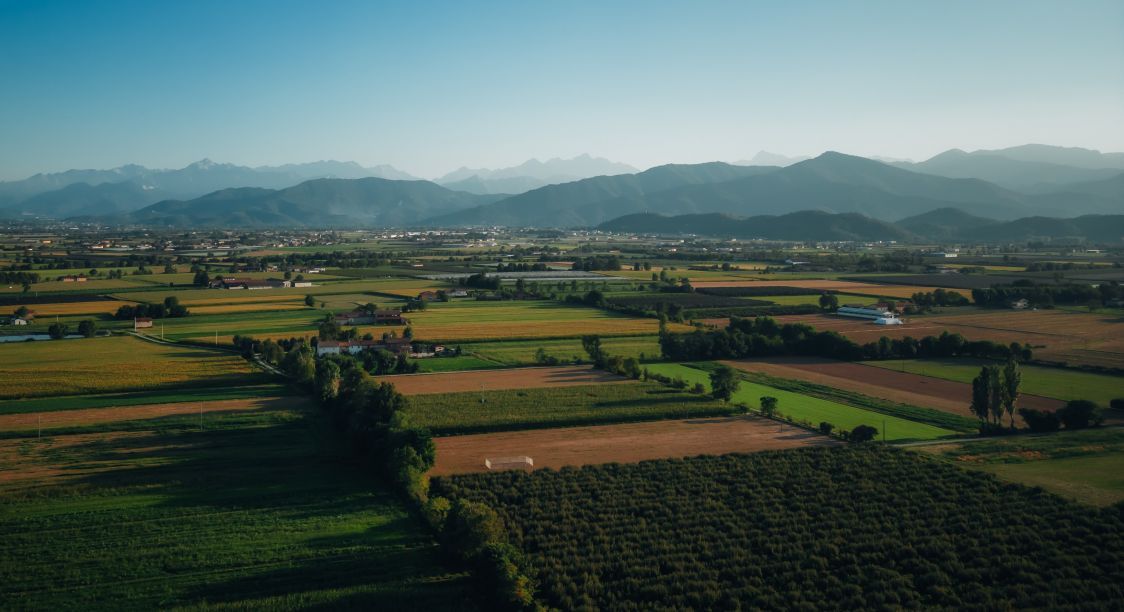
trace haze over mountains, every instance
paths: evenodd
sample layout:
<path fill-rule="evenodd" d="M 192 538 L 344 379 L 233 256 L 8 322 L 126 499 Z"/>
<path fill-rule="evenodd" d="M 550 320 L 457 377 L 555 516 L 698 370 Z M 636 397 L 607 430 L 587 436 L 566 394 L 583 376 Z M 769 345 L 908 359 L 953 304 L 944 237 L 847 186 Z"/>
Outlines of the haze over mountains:
<path fill-rule="evenodd" d="M 255 168 L 202 161 L 178 170 L 152 170 L 136 165 L 104 171 L 75 170 L 0 184 L 0 216 L 49 218 L 182 227 L 293 227 L 480 226 L 591 227 L 637 212 L 666 215 L 730 215 L 768 224 L 764 216 L 778 217 L 805 211 L 830 212 L 835 235 L 871 236 L 869 222 L 882 223 L 881 231 L 931 237 L 956 226 L 957 213 L 995 222 L 1034 217 L 1052 218 L 1118 214 L 1124 211 L 1124 154 L 1039 145 L 991 151 L 948 151 L 923 162 L 884 162 L 833 152 L 802 160 L 762 152 L 743 163 L 668 164 L 639 172 L 627 165 L 585 155 L 570 159 L 532 160 L 515 167 L 494 170 L 461 168 L 432 182 L 417 179 L 390 166 L 367 168 L 354 163 L 330 161 Z M 785 217 L 785 224 L 805 220 L 822 227 L 824 216 Z M 984 226 L 977 220 L 959 233 Z"/>

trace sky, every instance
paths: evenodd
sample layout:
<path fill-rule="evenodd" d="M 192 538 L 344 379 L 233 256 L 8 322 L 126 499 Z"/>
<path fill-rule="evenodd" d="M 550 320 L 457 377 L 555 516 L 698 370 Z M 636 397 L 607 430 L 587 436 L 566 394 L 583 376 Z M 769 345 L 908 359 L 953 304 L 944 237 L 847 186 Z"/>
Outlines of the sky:
<path fill-rule="evenodd" d="M 108 168 L 132 162 L 166 169 L 205 159 L 255 166 L 333 159 L 392 165 L 420 177 L 434 177 L 462 166 L 495 167 L 588 153 L 645 168 L 660 164 L 747 159 L 760 150 L 796 156 L 829 151 L 920 160 L 950 148 L 998 148 L 1033 142 L 1124 152 L 1124 3 L 1119 0 L 808 2 L 619 1 L 411 2 L 204 0 L 177 2 L 0 0 L 0 181 L 71 168 Z"/>

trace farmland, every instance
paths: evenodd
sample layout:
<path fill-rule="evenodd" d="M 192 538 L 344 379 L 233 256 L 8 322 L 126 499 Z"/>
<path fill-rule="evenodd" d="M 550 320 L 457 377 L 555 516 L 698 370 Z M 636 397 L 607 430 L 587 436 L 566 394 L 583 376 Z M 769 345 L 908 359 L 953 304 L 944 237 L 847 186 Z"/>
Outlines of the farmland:
<path fill-rule="evenodd" d="M 494 391 L 417 395 L 410 397 L 407 413 L 414 423 L 428 428 L 438 435 L 611 423 L 704 416 L 727 415 L 732 411 L 731 407 L 708 397 L 670 389 L 654 383 L 623 382 L 614 384 L 517 389 Z"/>
<path fill-rule="evenodd" d="M 467 351 L 489 360 L 507 365 L 525 365 L 534 364 L 536 351 L 540 348 L 548 355 L 564 361 L 589 360 L 578 338 L 519 341 L 500 341 L 466 344 L 461 347 Z M 636 336 L 634 337 L 611 337 L 603 338 L 601 343 L 604 350 L 612 355 L 637 358 L 659 358 L 660 352 L 657 336 Z"/>
<path fill-rule="evenodd" d="M 507 538 L 530 557 L 541 600 L 556 608 L 642 609 L 657 606 L 694 609 L 783 608 L 834 609 L 987 607 L 1000 600 L 1018 608 L 1064 607 L 1077 599 L 1092 607 L 1116 607 L 1124 598 L 1124 523 L 1118 513 L 1093 513 L 1071 502 L 1024 487 L 999 485 L 991 476 L 976 474 L 899 449 L 852 447 L 802 449 L 566 469 L 448 476 L 436 481 L 433 490 L 449 498 L 474 500 L 494 508 L 507 527 Z M 1075 571 L 1063 575 L 1056 570 L 1063 563 Z M 1008 571 L 1017 558 L 1019 572 Z"/>
<path fill-rule="evenodd" d="M 1104 428 L 1060 433 L 1052 435 L 1027 436 L 920 447 L 924 451 L 941 456 L 958 465 L 991 473 L 1003 479 L 1031 486 L 1039 486 L 1065 497 L 1100 506 L 1105 506 L 1124 501 L 1124 430 L 1117 428 Z"/>
<path fill-rule="evenodd" d="M 974 418 L 969 408 L 971 400 L 971 378 L 978 374 L 979 368 L 965 381 L 952 381 L 926 377 L 917 373 L 897 371 L 889 366 L 875 370 L 866 365 L 817 358 L 789 358 L 783 359 L 730 361 L 729 365 L 750 372 L 758 372 L 776 377 L 806 381 L 892 401 L 939 410 Z M 1063 402 L 1030 395 L 1028 387 L 1019 400 L 1019 406 L 1044 410 L 1056 410 Z M 1024 380 L 1029 381 L 1033 376 L 1033 372 L 1024 370 Z M 869 362 L 875 365 L 885 362 Z"/>
<path fill-rule="evenodd" d="M 910 298 L 914 293 L 934 291 L 937 287 L 933 286 L 911 286 L 853 282 L 854 281 L 809 279 L 801 280 L 774 280 L 770 279 L 766 281 L 702 281 L 693 283 L 694 288 L 699 289 L 733 287 L 753 287 L 759 285 L 764 285 L 776 287 L 788 287 L 840 292 L 875 297 Z"/>
<path fill-rule="evenodd" d="M 1063 400 L 1090 399 L 1106 407 L 1113 398 L 1124 397 L 1124 377 L 1068 369 L 1023 365 L 1022 389 L 1026 393 Z M 982 362 L 959 359 L 918 359 L 914 360 L 892 360 L 867 362 L 867 365 L 968 384 L 979 372 Z"/>
<path fill-rule="evenodd" d="M 503 339 L 507 340 L 541 338 L 575 337 L 585 334 L 596 334 L 608 336 L 649 335 L 655 334 L 659 326 L 655 319 L 628 317 L 598 309 L 539 301 L 493 303 L 473 301 L 431 305 L 427 310 L 408 314 L 416 338 L 435 342 L 464 342 Z M 379 331 L 377 327 L 361 327 L 362 333 Z M 689 327 L 673 324 L 672 329 L 683 331 Z"/>
<path fill-rule="evenodd" d="M 778 412 L 796 421 L 803 421 L 814 427 L 821 422 L 831 423 L 838 429 L 850 430 L 860 425 L 875 426 L 879 431 L 879 436 L 885 435 L 887 441 L 926 440 L 955 435 L 953 431 L 841 403 L 779 389 L 743 380 L 731 401 L 756 409 L 760 408 L 760 398 L 764 396 L 776 397 L 779 401 Z M 682 378 L 691 384 L 700 383 L 709 387 L 709 375 L 702 370 L 678 364 L 656 364 L 648 366 L 650 370 L 668 376 Z"/>
<path fill-rule="evenodd" d="M 969 340 L 989 340 L 1001 343 L 1019 342 L 1034 345 L 1034 358 L 1054 362 L 1065 362 L 1071 365 L 1085 365 L 1118 368 L 1124 367 L 1124 322 L 1110 315 L 1066 312 L 1058 310 L 1023 311 L 970 309 L 955 313 L 909 317 L 901 326 L 877 326 L 865 321 L 827 315 L 793 315 L 776 317 L 780 323 L 805 323 L 818 329 L 836 331 L 861 344 L 878 340 L 882 336 L 897 338 L 908 336 L 919 338 L 944 332 L 959 333 Z"/>
<path fill-rule="evenodd" d="M 696 418 L 688 420 L 669 420 L 611 425 L 513 431 L 444 437 L 436 439 L 438 458 L 431 474 L 442 475 L 488 471 L 483 460 L 496 457 L 531 456 L 537 469 L 600 464 L 614 462 L 634 462 L 646 460 L 794 448 L 810 445 L 836 445 L 832 439 L 784 424 L 756 417 L 743 415 L 732 417 Z"/>
<path fill-rule="evenodd" d="M 7 398 L 98 393 L 132 390 L 158 390 L 178 387 L 247 384 L 255 379 L 251 367 L 242 359 L 235 355 L 194 348 L 160 345 L 129 337 L 107 337 L 94 339 L 15 343 L 0 346 L 0 378 L 5 382 L 0 389 L 0 398 Z M 114 375 L 121 372 L 128 372 L 127 376 Z"/>
<path fill-rule="evenodd" d="M 398 375 L 384 376 L 380 380 L 393 384 L 398 391 L 405 395 L 416 395 L 440 393 L 473 392 L 485 390 L 499 390 L 547 387 L 564 387 L 568 386 L 628 382 L 626 379 L 582 366 L 565 366 L 485 371 L 451 372 L 431 374 Z"/>
<path fill-rule="evenodd" d="M 81 253 L 95 241 L 0 244 L 4 263 L 52 277 L 66 270 L 144 262 L 154 274 L 2 298 L 5 316 L 23 303 L 40 315 L 34 325 L 5 332 L 44 332 L 49 324 L 94 318 L 109 337 L 0 344 L 0 609 L 500 609 L 495 590 L 530 583 L 543 609 L 928 609 L 1053 608 L 1078 597 L 1092 608 L 1116 608 L 1121 600 L 1121 436 L 1115 428 L 981 438 L 968 384 L 983 362 L 967 358 L 862 363 L 823 360 L 809 343 L 777 337 L 761 322 L 760 352 L 671 351 L 701 321 L 736 313 L 819 312 L 820 295 L 831 291 L 841 303 L 871 303 L 945 285 L 894 281 L 931 268 L 921 246 L 839 244 L 802 247 L 771 241 L 716 241 L 702 237 L 621 239 L 600 231 L 490 229 L 462 232 L 276 231 L 126 232 L 121 253 Z M 1030 342 L 1035 359 L 1105 366 L 1124 353 L 1119 313 L 1109 308 L 1003 311 L 944 306 L 895 328 L 821 314 L 776 316 L 871 343 L 881 336 L 963 334 L 967 339 Z M 1119 376 L 1025 363 L 1020 406 L 1052 410 L 1074 396 L 1104 402 L 1117 395 Z M 193 286 L 197 271 L 262 279 L 304 273 L 316 286 L 265 290 L 220 290 Z M 110 317 L 123 304 L 160 304 L 173 295 L 190 313 L 163 317 L 134 338 L 133 322 Z M 331 325 L 330 316 L 368 305 L 406 310 L 402 325 Z M 307 345 L 366 336 L 414 341 L 326 358 Z M 728 363 L 739 385 L 728 402 L 712 397 L 710 375 Z M 421 291 L 457 288 L 468 293 L 446 301 L 414 301 Z M 533 468 L 486 467 L 484 459 L 531 456 Z M 705 360 L 722 353 L 759 356 L 730 362 Z M 468 555 L 461 541 L 479 539 L 486 551 Z M 878 431 L 868 443 L 853 434 L 863 424 Z M 573 263 L 590 271 L 538 271 Z M 775 413 L 760 409 L 765 396 L 777 399 Z M 501 273 L 446 281 L 425 277 Z M 204 246 L 166 249 L 189 239 Z"/>
<path fill-rule="evenodd" d="M 354 468 L 346 457 L 325 456 L 323 436 L 330 435 L 317 420 L 290 409 L 208 414 L 204 432 L 192 431 L 195 419 L 132 422 L 130 431 L 73 432 L 67 435 L 0 441 L 0 550 L 0 602 L 8 609 L 47 610 L 76 607 L 161 608 L 202 605 L 262 609 L 294 609 L 312 606 L 420 606 L 426 609 L 460 609 L 463 597 L 460 577 L 439 567 L 433 542 L 392 493 Z"/>

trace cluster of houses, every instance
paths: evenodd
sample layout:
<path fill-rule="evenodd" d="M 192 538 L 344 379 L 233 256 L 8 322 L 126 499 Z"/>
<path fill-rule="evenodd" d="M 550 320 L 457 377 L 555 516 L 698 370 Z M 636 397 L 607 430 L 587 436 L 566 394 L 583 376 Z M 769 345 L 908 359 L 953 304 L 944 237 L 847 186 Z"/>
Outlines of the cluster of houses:
<path fill-rule="evenodd" d="M 231 277 L 224 277 L 224 278 L 212 280 L 209 284 L 209 288 L 226 289 L 239 289 L 254 290 L 280 288 L 301 287 L 309 287 L 313 286 L 313 282 L 303 280 L 297 281 L 272 278 L 263 280 L 261 279 L 255 279 Z"/>
<path fill-rule="evenodd" d="M 380 340 L 356 340 L 340 341 L 320 340 L 317 346 L 317 356 L 345 354 L 358 354 L 364 351 L 379 350 L 385 350 L 395 354 L 412 354 L 412 339 L 403 337 L 397 337 Z"/>
<path fill-rule="evenodd" d="M 372 311 L 358 310 L 334 315 L 335 322 L 341 325 L 369 325 L 373 324 L 402 325 L 409 323 L 402 315 L 402 311 L 398 309 L 377 309 Z"/>

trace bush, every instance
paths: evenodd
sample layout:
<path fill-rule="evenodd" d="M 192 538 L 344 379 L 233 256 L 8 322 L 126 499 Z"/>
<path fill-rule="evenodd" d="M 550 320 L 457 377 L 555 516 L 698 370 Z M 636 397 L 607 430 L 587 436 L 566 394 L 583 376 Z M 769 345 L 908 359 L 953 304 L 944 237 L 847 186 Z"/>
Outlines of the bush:
<path fill-rule="evenodd" d="M 1115 398 L 1110 401 L 1110 407 L 1114 410 L 1124 410 L 1124 398 Z"/>
<path fill-rule="evenodd" d="M 855 443 L 864 443 L 874 440 L 878 433 L 877 429 L 871 426 L 863 425 L 858 425 L 850 432 L 849 441 Z"/>
<path fill-rule="evenodd" d="M 1101 409 L 1096 403 L 1088 400 L 1071 400 L 1065 406 L 1057 411 L 1057 417 L 1067 429 L 1081 429 L 1099 425 L 1104 421 Z"/>
<path fill-rule="evenodd" d="M 1061 423 L 1056 413 L 1050 411 L 1046 411 L 1027 408 L 1020 408 L 1019 413 L 1027 424 L 1030 431 L 1037 433 L 1050 432 L 1057 431 L 1060 427 Z"/>
<path fill-rule="evenodd" d="M 826 422 L 820 422 L 818 429 L 822 434 L 830 436 L 834 429 L 834 425 L 830 423 Z"/>

